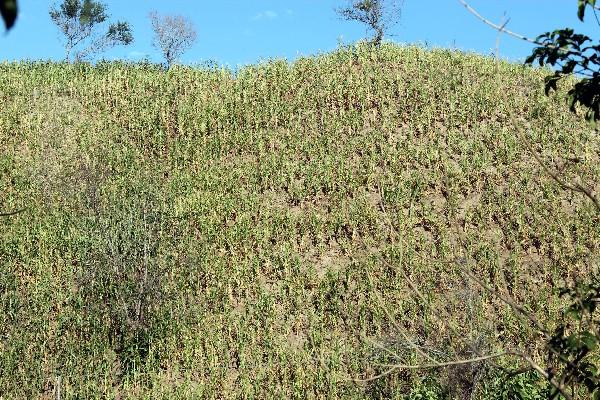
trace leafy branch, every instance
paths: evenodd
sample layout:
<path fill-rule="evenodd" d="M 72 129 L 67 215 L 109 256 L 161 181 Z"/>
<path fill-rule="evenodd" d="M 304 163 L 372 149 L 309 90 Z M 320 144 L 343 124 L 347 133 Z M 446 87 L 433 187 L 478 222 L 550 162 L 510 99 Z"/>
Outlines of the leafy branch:
<path fill-rule="evenodd" d="M 70 61 L 72 51 L 77 47 L 87 42 L 87 46 L 75 53 L 75 60 L 82 60 L 93 54 L 97 54 L 117 45 L 129 45 L 133 40 L 131 29 L 127 22 L 121 22 L 111 23 L 104 34 L 98 33 L 98 28 L 108 20 L 105 5 L 95 0 L 64 0 L 59 5 L 51 8 L 48 15 L 64 36 L 65 40 L 65 60 Z"/>
<path fill-rule="evenodd" d="M 521 34 L 510 31 L 503 26 L 496 25 L 488 19 L 484 17 L 464 0 L 458 0 L 469 12 L 494 29 L 519 39 L 527 41 L 538 46 L 532 52 L 525 62 L 527 65 L 536 62 L 541 66 L 548 65 L 556 68 L 555 72 L 545 78 L 545 91 L 547 95 L 553 90 L 557 90 L 557 83 L 568 76 L 575 75 L 580 78 L 567 93 L 568 100 L 571 112 L 575 113 L 579 104 L 586 109 L 585 116 L 586 120 L 595 122 L 600 120 L 600 44 L 593 46 L 591 37 L 577 33 L 572 28 L 566 28 L 544 33 L 533 39 Z M 593 10 L 600 10 L 600 6 L 596 5 L 596 0 L 578 0 L 577 16 L 582 21 L 584 20 L 586 9 L 590 5 Z"/>

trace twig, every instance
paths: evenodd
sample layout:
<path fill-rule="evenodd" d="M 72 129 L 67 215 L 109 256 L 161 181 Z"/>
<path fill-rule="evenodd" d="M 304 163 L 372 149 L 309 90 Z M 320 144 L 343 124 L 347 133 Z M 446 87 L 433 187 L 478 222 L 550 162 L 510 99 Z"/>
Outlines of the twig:
<path fill-rule="evenodd" d="M 407 364 L 378 364 L 378 366 L 389 368 L 386 371 L 373 377 L 367 378 L 351 378 L 350 380 L 357 382 L 367 382 L 378 379 L 391 373 L 399 369 L 424 369 L 441 368 L 450 366 L 470 364 L 510 355 L 514 355 L 519 356 L 519 353 L 509 351 L 500 353 L 467 359 L 445 362 L 440 363 L 420 364 L 413 365 Z"/>
<path fill-rule="evenodd" d="M 560 179 L 557 174 L 548 167 L 539 156 L 532 146 L 528 139 L 521 133 L 521 137 L 523 141 L 528 149 L 532 154 L 538 163 L 550 177 L 564 189 L 570 190 L 576 192 L 583 194 L 591 200 L 594 204 L 598 211 L 600 211 L 600 202 L 593 192 L 587 188 L 584 187 L 580 184 L 576 182 L 574 186 L 567 183 Z"/>
<path fill-rule="evenodd" d="M 519 375 L 522 374 L 532 371 L 533 369 L 534 368 L 529 365 L 528 366 L 520 368 L 516 370 L 508 372 L 507 370 L 506 375 L 503 380 L 507 380 Z"/>
<path fill-rule="evenodd" d="M 505 28 L 505 24 L 503 25 L 499 25 L 495 24 L 489 20 L 484 17 L 479 13 L 464 0 L 458 0 L 459 4 L 460 3 L 471 13 L 486 24 L 499 31 L 505 33 L 518 39 L 526 41 L 535 44 L 546 47 L 554 47 L 529 38 L 523 35 L 516 33 Z"/>
<path fill-rule="evenodd" d="M 550 336 L 546 329 L 539 322 L 532 313 L 528 311 L 522 306 L 511 299 L 502 295 L 488 285 L 479 278 L 465 268 L 461 268 L 461 271 L 468 277 L 475 282 L 485 290 L 499 299 L 503 302 L 523 315 L 532 322 L 538 331 L 543 334 L 546 339 L 550 339 Z M 457 261 L 458 265 L 461 263 Z"/>
<path fill-rule="evenodd" d="M 425 352 L 415 343 L 409 338 L 407 333 L 405 333 L 403 328 L 396 323 L 395 319 L 384 305 L 384 303 L 381 297 L 377 291 L 373 289 L 373 292 L 377 298 L 381 309 L 382 309 L 392 324 L 408 344 L 412 348 L 419 354 L 423 357 L 434 363 L 438 362 L 430 356 Z M 367 274 L 370 284 L 374 287 L 373 281 L 371 276 L 367 271 Z"/>
<path fill-rule="evenodd" d="M 600 26 L 600 20 L 598 16 L 597 11 L 595 11 L 599 8 L 595 8 L 598 6 L 594 6 L 593 9 L 594 16 L 598 26 Z"/>
<path fill-rule="evenodd" d="M 496 52 L 495 57 L 496 55 L 496 60 L 498 61 L 500 57 L 500 47 L 501 31 L 499 31 L 497 35 L 496 44 Z M 506 13 L 505 11 L 503 18 L 503 22 L 500 28 L 503 29 L 506 27 L 510 20 L 510 18 L 506 18 Z"/>
<path fill-rule="evenodd" d="M 401 361 L 401 357 L 397 354 L 392 351 L 387 347 L 365 336 L 364 340 L 369 342 L 372 345 L 376 347 L 385 352 L 394 358 Z"/>
<path fill-rule="evenodd" d="M 27 210 L 28 209 L 27 207 L 16 211 L 15 211 L 4 213 L 0 213 L 0 217 L 6 217 L 15 215 L 23 212 Z"/>
<path fill-rule="evenodd" d="M 566 390 L 566 388 L 546 371 L 542 368 L 529 357 L 525 354 L 521 353 L 516 353 L 514 354 L 522 358 L 537 372 L 542 376 L 555 387 L 566 400 L 573 400 L 573 398 Z"/>
<path fill-rule="evenodd" d="M 402 368 L 399 366 L 393 366 L 384 372 L 369 378 L 341 378 L 344 380 L 348 380 L 356 382 L 368 382 L 376 380 L 381 378 L 390 374 L 396 370 Z"/>

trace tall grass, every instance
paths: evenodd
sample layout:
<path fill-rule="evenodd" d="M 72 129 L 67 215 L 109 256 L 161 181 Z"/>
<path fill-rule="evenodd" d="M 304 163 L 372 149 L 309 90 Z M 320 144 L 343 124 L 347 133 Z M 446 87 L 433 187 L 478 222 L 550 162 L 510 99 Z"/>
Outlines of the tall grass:
<path fill-rule="evenodd" d="M 148 64 L 106 63 L 88 64 L 20 63 L 0 64 L 0 212 L 27 207 L 27 211 L 0 222 L 0 398 L 54 398 L 60 384 L 62 398 L 410 398 L 481 395 L 494 383 L 486 371 L 401 372 L 371 383 L 358 383 L 348 378 L 377 374 L 377 364 L 390 358 L 374 341 L 410 359 L 414 357 L 402 335 L 445 359 L 509 345 L 534 347 L 536 333 L 494 298 L 466 284 L 449 261 L 466 252 L 477 261 L 477 274 L 552 323 L 561 306 L 552 289 L 598 267 L 600 224 L 592 205 L 577 194 L 560 189 L 527 152 L 511 122 L 523 118 L 531 124 L 530 138 L 548 165 L 598 188 L 600 139 L 588 126 L 570 114 L 560 96 L 546 98 L 541 88 L 545 72 L 460 52 L 384 45 L 375 51 L 361 44 L 289 63 L 276 59 L 233 72 L 227 69 L 178 67 L 166 71 Z M 406 279 L 416 282 L 429 303 L 414 298 Z"/>

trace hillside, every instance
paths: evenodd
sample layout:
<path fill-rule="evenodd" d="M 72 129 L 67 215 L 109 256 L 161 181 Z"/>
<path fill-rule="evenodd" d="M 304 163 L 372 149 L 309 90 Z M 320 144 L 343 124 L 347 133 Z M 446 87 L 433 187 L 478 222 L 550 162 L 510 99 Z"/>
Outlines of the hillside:
<path fill-rule="evenodd" d="M 398 371 L 373 382 L 354 382 L 350 378 L 368 378 L 384 371 L 378 363 L 422 361 L 421 350 L 442 361 L 497 351 L 506 345 L 538 351 L 537 334 L 498 299 L 462 277 L 456 259 L 464 259 L 476 276 L 535 312 L 540 320 L 552 325 L 562 307 L 553 289 L 599 267 L 600 225 L 594 206 L 583 196 L 560 188 L 533 158 L 519 133 L 527 123 L 526 137 L 548 165 L 569 179 L 580 179 L 600 192 L 600 136 L 568 110 L 561 93 L 546 98 L 542 89 L 545 72 L 461 52 L 386 45 L 373 53 L 361 45 L 288 63 L 275 60 L 237 70 L 179 67 L 166 72 L 152 65 L 104 63 L 94 66 L 45 63 L 0 64 L 0 212 L 28 209 L 0 222 L 0 398 L 55 398 L 59 385 L 62 398 L 401 398 L 466 398 L 474 385 L 474 398 L 493 398 L 497 372 L 480 364 L 441 371 Z M 498 364 L 513 365 L 516 359 L 498 360 Z"/>

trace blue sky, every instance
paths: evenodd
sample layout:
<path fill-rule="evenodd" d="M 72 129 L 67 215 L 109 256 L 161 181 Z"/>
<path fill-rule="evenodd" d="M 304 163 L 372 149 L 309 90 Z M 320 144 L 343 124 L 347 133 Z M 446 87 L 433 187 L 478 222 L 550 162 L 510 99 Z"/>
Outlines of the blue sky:
<path fill-rule="evenodd" d="M 192 0 L 104 0 L 113 20 L 124 19 L 132 25 L 135 41 L 131 46 L 115 48 L 103 54 L 104 58 L 138 60 L 146 57 L 153 61 L 161 61 L 160 54 L 151 46 L 152 34 L 148 14 L 154 10 L 164 14 L 179 14 L 188 17 L 196 26 L 198 33 L 198 43 L 182 57 L 181 61 L 190 65 L 211 60 L 233 67 L 269 58 L 286 58 L 292 60 L 302 55 L 308 55 L 335 49 L 339 42 L 350 43 L 366 36 L 365 27 L 358 23 L 339 20 L 333 8 L 345 5 L 347 0 L 222 0 L 214 1 Z M 456 0 L 425 1 L 421 0 L 405 0 L 402 16 L 389 39 L 399 43 L 419 43 L 434 47 L 455 48 L 489 55 L 495 50 L 498 34 L 466 11 Z M 576 17 L 576 0 L 469 0 L 471 5 L 491 20 L 500 23 L 505 13 L 511 19 L 506 28 L 534 37 L 543 32 L 569 26 L 597 38 L 599 29 L 591 13 L 584 25 Z M 41 59 L 61 60 L 64 52 L 58 31 L 48 16 L 48 8 L 57 1 L 41 0 L 19 0 L 20 15 L 15 28 L 5 35 L 0 36 L 0 60 Z M 531 51 L 532 45 L 504 35 L 500 39 L 500 56 L 516 61 L 522 61 Z"/>

